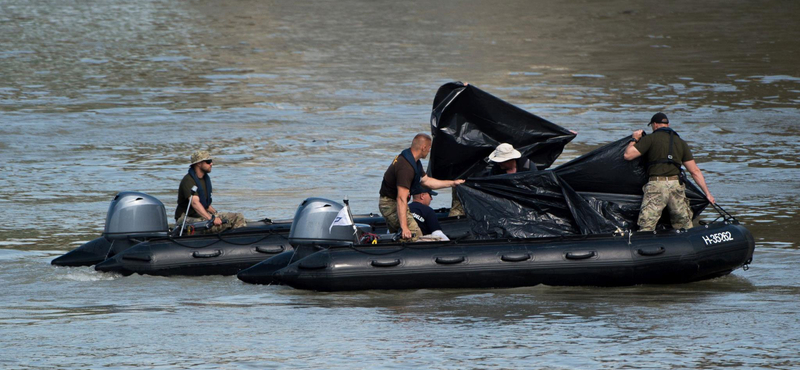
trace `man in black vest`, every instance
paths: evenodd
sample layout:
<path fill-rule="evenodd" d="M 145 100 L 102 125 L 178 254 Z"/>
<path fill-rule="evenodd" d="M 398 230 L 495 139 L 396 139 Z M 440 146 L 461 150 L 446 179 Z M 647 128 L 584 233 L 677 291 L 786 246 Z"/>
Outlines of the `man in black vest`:
<path fill-rule="evenodd" d="M 629 161 L 643 156 L 647 162 L 647 172 L 650 180 L 643 188 L 644 194 L 638 222 L 640 231 L 653 231 L 665 207 L 669 210 L 671 225 L 676 229 L 688 229 L 692 227 L 692 212 L 689 206 L 689 202 L 685 195 L 685 186 L 682 181 L 681 164 L 687 169 L 696 183 L 702 190 L 711 203 L 716 202 L 708 189 L 703 174 L 695 162 L 689 147 L 674 130 L 669 127 L 669 121 L 665 113 L 657 113 L 652 117 L 648 126 L 652 125 L 653 133 L 644 137 L 644 130 L 633 131 L 633 140 L 629 144 L 624 154 L 624 159 Z"/>
<path fill-rule="evenodd" d="M 241 213 L 220 213 L 211 205 L 212 199 L 212 186 L 209 173 L 212 171 L 213 161 L 209 152 L 205 151 L 197 151 L 191 155 L 191 166 L 179 185 L 178 194 L 178 203 L 175 213 L 176 224 L 179 228 L 183 223 L 185 214 L 188 207 L 188 216 L 185 221 L 187 225 L 199 222 L 211 220 L 214 226 L 209 229 L 197 229 L 201 233 L 218 233 L 224 230 L 247 226 L 245 219 Z M 192 195 L 192 189 L 196 186 L 196 194 Z"/>
<path fill-rule="evenodd" d="M 401 236 L 404 241 L 415 241 L 422 234 L 408 209 L 409 194 L 421 192 L 421 185 L 430 189 L 438 189 L 448 187 L 454 187 L 464 182 L 464 180 L 439 180 L 425 175 L 420 159 L 427 158 L 431 148 L 432 140 L 430 136 L 425 134 L 417 134 L 413 139 L 411 147 L 405 150 L 395 157 L 393 161 L 384 174 L 380 190 L 379 210 L 386 220 L 390 233 L 401 231 Z"/>

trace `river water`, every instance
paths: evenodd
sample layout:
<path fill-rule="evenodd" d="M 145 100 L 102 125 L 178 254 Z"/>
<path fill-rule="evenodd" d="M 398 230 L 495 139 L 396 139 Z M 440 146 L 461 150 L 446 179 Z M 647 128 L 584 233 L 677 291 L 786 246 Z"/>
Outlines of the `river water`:
<path fill-rule="evenodd" d="M 215 2 L 158 0 L 85 2 L 0 0 L 0 205 L 4 209 L 0 232 L 0 368 L 417 368 L 536 368 L 559 369 L 622 368 L 800 368 L 800 232 L 798 226 L 800 111 L 800 2 L 596 1 L 322 2 L 240 1 Z M 109 202 L 119 190 L 143 191 L 162 200 L 172 214 L 177 186 L 192 150 L 209 149 L 215 156 L 214 180 L 216 209 L 243 212 L 249 218 L 289 218 L 305 197 L 349 198 L 357 213 L 376 212 L 380 177 L 393 156 L 408 145 L 415 132 L 427 132 L 432 98 L 441 83 L 462 80 L 579 133 L 557 164 L 644 127 L 652 113 L 663 110 L 689 143 L 717 201 L 752 231 L 758 243 L 751 269 L 710 281 L 682 285 L 609 288 L 540 286 L 520 289 L 383 291 L 326 294 L 244 284 L 233 277 L 121 277 L 83 268 L 52 267 L 49 261 L 100 234 Z M 444 190 L 432 205 L 448 206 L 449 193 Z"/>

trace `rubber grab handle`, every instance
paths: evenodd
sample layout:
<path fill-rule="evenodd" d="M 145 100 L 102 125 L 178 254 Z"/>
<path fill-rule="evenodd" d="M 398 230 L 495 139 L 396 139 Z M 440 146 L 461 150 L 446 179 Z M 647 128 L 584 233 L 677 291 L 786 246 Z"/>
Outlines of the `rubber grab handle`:
<path fill-rule="evenodd" d="M 152 256 L 148 254 L 135 254 L 132 253 L 128 254 L 124 254 L 122 255 L 122 259 L 127 260 L 140 261 L 145 262 L 149 262 L 152 260 Z"/>
<path fill-rule="evenodd" d="M 460 263 L 465 261 L 465 257 L 463 256 L 455 256 L 451 257 L 437 257 L 435 261 L 436 263 L 443 264 L 455 264 Z"/>
<path fill-rule="evenodd" d="M 597 255 L 595 251 L 584 251 L 582 252 L 569 252 L 565 255 L 567 259 L 575 260 L 579 260 L 591 258 Z"/>
<path fill-rule="evenodd" d="M 278 245 L 280 246 L 258 246 L 254 249 L 258 252 L 268 254 L 275 254 L 283 252 L 286 248 L 282 245 Z"/>
<path fill-rule="evenodd" d="M 501 260 L 507 262 L 520 262 L 525 261 L 531 258 L 531 255 L 526 253 L 522 253 L 524 254 L 512 254 L 502 255 Z"/>
<path fill-rule="evenodd" d="M 384 261 L 378 260 L 373 260 L 371 261 L 371 265 L 375 267 L 392 267 L 397 266 L 401 263 L 401 259 L 396 259 L 392 260 L 382 260 Z"/>
<path fill-rule="evenodd" d="M 660 246 L 656 248 L 655 247 L 638 249 L 637 252 L 639 255 L 646 256 L 654 256 L 659 255 L 665 252 L 665 248 L 662 246 Z"/>
<path fill-rule="evenodd" d="M 220 256 L 223 252 L 220 250 L 216 250 L 212 252 L 203 252 L 197 251 L 193 252 L 192 256 L 196 258 L 211 258 Z"/>

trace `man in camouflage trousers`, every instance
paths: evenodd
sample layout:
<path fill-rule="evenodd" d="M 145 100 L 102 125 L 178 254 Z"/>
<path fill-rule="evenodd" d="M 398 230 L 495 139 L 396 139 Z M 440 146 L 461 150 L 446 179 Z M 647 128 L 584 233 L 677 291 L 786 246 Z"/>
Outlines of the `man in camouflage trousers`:
<path fill-rule="evenodd" d="M 685 167 L 711 203 L 716 203 L 708 188 L 702 173 L 693 158 L 690 148 L 669 125 L 669 121 L 665 113 L 657 113 L 652 117 L 648 126 L 652 125 L 653 133 L 644 137 L 644 130 L 633 131 L 633 140 L 629 144 L 624 154 L 624 159 L 631 160 L 644 156 L 647 161 L 647 170 L 649 177 L 649 181 L 643 188 L 644 195 L 638 221 L 639 231 L 653 231 L 665 207 L 669 210 L 671 224 L 674 229 L 688 229 L 692 227 L 692 212 L 685 194 L 685 187 L 681 178 L 681 164 Z"/>
<path fill-rule="evenodd" d="M 200 229 L 195 232 L 207 234 L 218 233 L 228 229 L 233 229 L 246 226 L 245 218 L 242 213 L 219 212 L 211 205 L 212 199 L 212 187 L 209 173 L 212 171 L 213 161 L 209 152 L 205 151 L 197 151 L 191 155 L 191 165 L 188 172 L 183 178 L 179 186 L 178 195 L 178 203 L 175 213 L 176 227 L 180 228 L 184 222 L 184 217 L 187 225 L 205 221 L 212 221 L 213 226 L 208 229 Z M 192 194 L 192 186 L 197 186 L 196 194 Z M 188 207 L 188 215 L 185 214 Z"/>
<path fill-rule="evenodd" d="M 662 214 L 664 208 L 667 207 L 670 212 L 670 221 L 674 229 L 688 229 L 692 227 L 692 221 L 693 213 L 689 205 L 689 201 L 685 196 L 685 185 L 679 184 L 679 181 L 667 180 L 651 180 L 643 187 L 644 195 L 638 221 L 639 231 L 653 231 Z"/>

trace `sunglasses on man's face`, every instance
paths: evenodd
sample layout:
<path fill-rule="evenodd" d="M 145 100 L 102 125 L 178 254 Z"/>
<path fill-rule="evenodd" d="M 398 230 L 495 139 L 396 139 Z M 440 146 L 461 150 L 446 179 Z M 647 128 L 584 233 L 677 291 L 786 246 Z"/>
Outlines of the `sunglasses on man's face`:
<path fill-rule="evenodd" d="M 212 164 L 213 160 L 211 159 L 207 159 L 209 160 L 205 160 L 203 161 L 207 164 Z"/>

